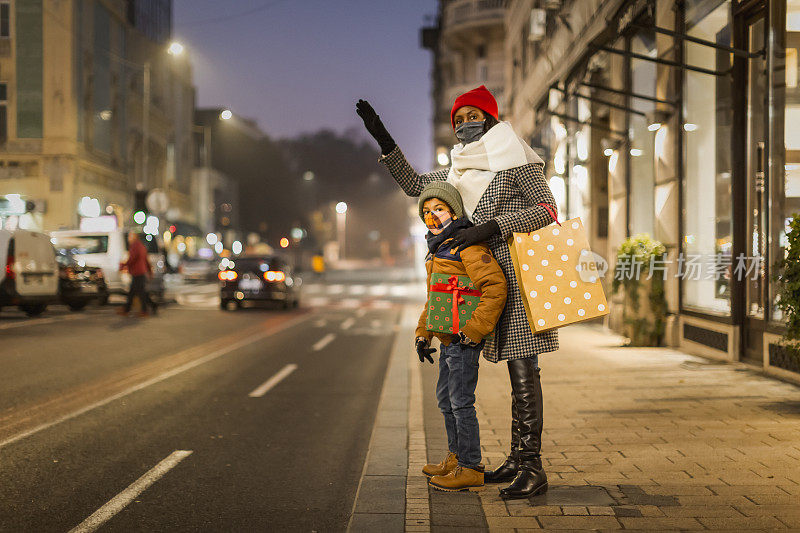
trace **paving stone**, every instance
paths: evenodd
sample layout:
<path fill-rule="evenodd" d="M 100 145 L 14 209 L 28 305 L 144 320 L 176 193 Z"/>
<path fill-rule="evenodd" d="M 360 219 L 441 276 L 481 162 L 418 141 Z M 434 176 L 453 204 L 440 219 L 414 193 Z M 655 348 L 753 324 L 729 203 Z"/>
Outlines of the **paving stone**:
<path fill-rule="evenodd" d="M 566 529 L 585 530 L 589 529 L 593 530 L 600 529 L 621 529 L 621 525 L 616 518 L 607 516 L 579 516 L 541 516 L 538 518 L 544 529 Z"/>
<path fill-rule="evenodd" d="M 525 506 L 509 506 L 508 511 L 511 516 L 543 516 L 548 515 L 555 516 L 559 516 L 563 514 L 561 506 L 531 506 L 527 505 Z"/>
<path fill-rule="evenodd" d="M 765 529 L 769 530 L 782 529 L 786 529 L 786 526 L 776 518 L 772 517 L 743 517 L 731 518 L 709 517 L 702 517 L 697 519 L 706 527 L 710 529 Z"/>
<path fill-rule="evenodd" d="M 703 524 L 692 518 L 642 517 L 620 517 L 619 520 L 626 529 L 632 529 L 655 530 L 659 531 L 667 529 L 678 529 L 682 530 L 694 528 L 697 529 L 702 529 Z"/>
<path fill-rule="evenodd" d="M 511 529 L 521 528 L 530 529 L 541 529 L 535 517 L 512 517 L 487 517 L 486 520 L 490 531 L 500 530 L 504 528 Z"/>
<path fill-rule="evenodd" d="M 614 516 L 615 514 L 614 508 L 602 506 L 603 507 L 591 506 L 587 508 L 590 515 L 605 516 Z"/>

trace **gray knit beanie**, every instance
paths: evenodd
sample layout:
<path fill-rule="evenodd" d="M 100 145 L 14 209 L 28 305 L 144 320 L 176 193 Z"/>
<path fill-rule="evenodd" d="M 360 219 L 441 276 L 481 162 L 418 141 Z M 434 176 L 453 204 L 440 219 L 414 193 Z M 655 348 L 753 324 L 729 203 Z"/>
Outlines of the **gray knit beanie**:
<path fill-rule="evenodd" d="M 464 212 L 462 198 L 458 190 L 451 184 L 445 181 L 433 181 L 425 186 L 420 195 L 418 205 L 420 218 L 424 221 L 423 210 L 423 206 L 424 202 L 432 198 L 437 198 L 445 202 L 453 212 L 456 218 L 463 218 Z"/>

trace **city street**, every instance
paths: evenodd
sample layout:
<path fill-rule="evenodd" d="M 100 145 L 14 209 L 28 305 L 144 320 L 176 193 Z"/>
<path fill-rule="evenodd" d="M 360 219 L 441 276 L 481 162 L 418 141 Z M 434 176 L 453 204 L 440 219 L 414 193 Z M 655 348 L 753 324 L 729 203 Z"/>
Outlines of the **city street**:
<path fill-rule="evenodd" d="M 308 284 L 319 305 L 333 286 L 329 304 L 289 311 L 266 309 L 220 310 L 212 292 L 216 285 L 197 288 L 154 317 L 144 319 L 119 317 L 113 306 L 72 313 L 54 308 L 39 319 L 29 319 L 11 309 L 0 313 L 1 362 L 4 384 L 0 396 L 0 531 L 65 531 L 81 523 L 127 489 L 142 476 L 151 484 L 119 512 L 102 511 L 108 531 L 232 530 L 249 531 L 272 529 L 343 530 L 347 524 L 361 472 L 398 316 L 397 302 L 364 295 L 347 277 L 340 283 Z M 154 479 L 146 474 L 164 459 L 170 468 Z"/>

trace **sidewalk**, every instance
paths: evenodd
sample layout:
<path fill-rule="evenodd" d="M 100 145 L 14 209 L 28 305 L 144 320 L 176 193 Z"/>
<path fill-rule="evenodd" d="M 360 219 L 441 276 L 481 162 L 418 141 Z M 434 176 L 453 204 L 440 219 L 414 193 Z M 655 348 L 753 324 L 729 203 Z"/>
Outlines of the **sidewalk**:
<path fill-rule="evenodd" d="M 594 326 L 574 326 L 561 330 L 561 350 L 540 357 L 545 405 L 543 457 L 550 484 L 549 493 L 532 499 L 503 502 L 492 484 L 476 492 L 446 493 L 430 490 L 419 468 L 427 461 L 439 462 L 446 451 L 444 430 L 434 397 L 435 365 L 420 365 L 409 342 L 398 339 L 384 388 L 384 396 L 365 472 L 374 470 L 379 457 L 387 458 L 387 448 L 403 448 L 407 462 L 395 457 L 390 471 L 375 470 L 374 474 L 394 474 L 393 490 L 379 489 L 375 483 L 389 478 L 365 476 L 355 509 L 368 514 L 358 514 L 350 530 L 410 531 L 487 530 L 497 531 L 619 529 L 768 531 L 800 527 L 800 388 L 762 376 L 744 366 L 717 363 L 665 348 L 624 348 L 621 339 Z M 506 366 L 482 361 L 477 396 L 485 465 L 499 465 L 508 449 L 510 436 L 510 389 Z M 399 333 L 402 337 L 413 324 L 414 309 L 407 309 Z M 385 499 L 384 506 L 364 505 L 364 498 Z M 404 431 L 398 432 L 397 420 L 408 420 Z M 406 470 L 404 496 L 401 492 L 401 471 Z M 392 424 L 386 423 L 386 413 L 393 413 Z"/>
<path fill-rule="evenodd" d="M 538 528 L 552 529 L 761 530 L 800 528 L 800 388 L 761 375 L 740 365 L 720 364 L 665 348 L 621 348 L 622 339 L 591 326 L 571 326 L 560 331 L 561 350 L 540 357 L 545 406 L 543 456 L 550 483 L 549 493 L 531 500 L 503 502 L 492 485 L 479 492 L 486 521 L 491 530 Z M 509 438 L 509 388 L 507 370 L 500 365 L 485 363 L 481 367 L 477 396 L 484 460 L 489 465 L 497 465 L 507 453 Z"/>

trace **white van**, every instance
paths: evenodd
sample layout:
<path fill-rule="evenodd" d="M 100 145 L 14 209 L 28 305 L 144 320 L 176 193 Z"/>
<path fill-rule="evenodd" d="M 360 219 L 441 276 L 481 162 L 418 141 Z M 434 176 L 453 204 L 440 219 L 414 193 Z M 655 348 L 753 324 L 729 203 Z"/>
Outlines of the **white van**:
<path fill-rule="evenodd" d="M 35 316 L 44 312 L 48 304 L 58 299 L 58 267 L 54 249 L 47 234 L 22 230 L 0 230 L 0 307 L 7 305 L 18 305 L 28 316 Z"/>
<path fill-rule="evenodd" d="M 50 233 L 51 241 L 56 249 L 60 252 L 73 257 L 79 264 L 90 267 L 99 267 L 103 270 L 109 294 L 122 294 L 126 292 L 130 282 L 129 274 L 120 272 L 119 265 L 128 257 L 127 229 L 116 229 L 107 231 L 75 230 L 58 230 Z M 148 252 L 148 258 L 153 269 L 153 278 L 148 283 L 148 290 L 159 298 L 163 297 L 165 261 L 163 254 L 160 250 L 155 237 L 142 235 L 142 241 Z"/>

